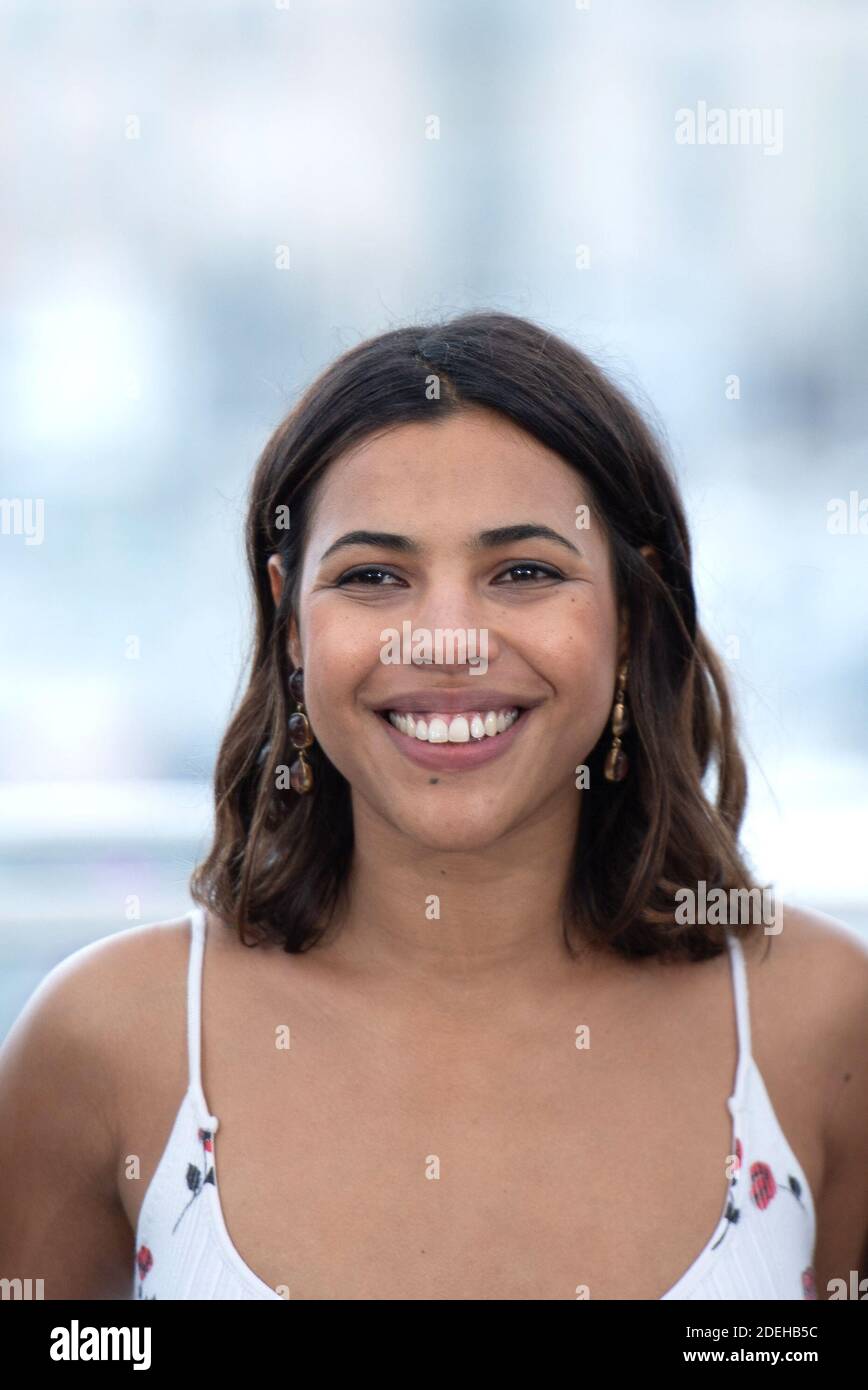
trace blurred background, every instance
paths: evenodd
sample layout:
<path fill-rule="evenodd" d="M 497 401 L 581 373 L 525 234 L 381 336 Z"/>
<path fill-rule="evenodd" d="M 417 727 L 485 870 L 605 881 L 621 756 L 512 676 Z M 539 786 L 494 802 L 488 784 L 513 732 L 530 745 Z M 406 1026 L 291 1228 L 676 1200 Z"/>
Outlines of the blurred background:
<path fill-rule="evenodd" d="M 753 785 L 743 844 L 781 896 L 868 930 L 868 671 L 868 207 L 864 144 L 868 121 L 868 8 L 863 0 L 732 0 L 718 7 L 687 0 L 472 0 L 209 0 L 67 3 L 3 3 L 2 220 L 0 614 L 0 1037 L 51 965 L 92 938 L 186 911 L 188 872 L 208 843 L 212 765 L 247 652 L 249 611 L 241 541 L 246 486 L 261 446 L 311 378 L 342 349 L 387 328 L 483 306 L 523 314 L 570 338 L 616 377 L 664 429 L 692 522 L 703 624 L 726 657 L 739 702 Z"/>

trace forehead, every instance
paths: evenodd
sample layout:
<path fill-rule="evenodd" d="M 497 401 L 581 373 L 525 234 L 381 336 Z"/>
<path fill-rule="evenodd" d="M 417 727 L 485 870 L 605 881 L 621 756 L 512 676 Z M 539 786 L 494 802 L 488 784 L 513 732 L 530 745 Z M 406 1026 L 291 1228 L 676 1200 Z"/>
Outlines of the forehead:
<path fill-rule="evenodd" d="M 405 423 L 368 438 L 332 462 L 318 486 L 310 519 L 310 533 L 319 536 L 361 525 L 383 529 L 412 529 L 416 535 L 433 528 L 441 534 L 445 525 L 452 534 L 515 521 L 542 520 L 576 538 L 576 506 L 593 505 L 593 494 L 587 481 L 559 455 L 517 425 L 493 411 L 477 407 L 430 422 Z"/>

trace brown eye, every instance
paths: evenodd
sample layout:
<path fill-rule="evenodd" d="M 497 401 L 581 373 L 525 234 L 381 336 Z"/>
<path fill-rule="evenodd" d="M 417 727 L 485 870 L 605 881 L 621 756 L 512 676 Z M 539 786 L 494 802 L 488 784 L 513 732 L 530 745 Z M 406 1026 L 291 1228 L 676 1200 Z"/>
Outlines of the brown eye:
<path fill-rule="evenodd" d="M 530 572 L 549 579 L 562 579 L 563 577 L 559 572 L 546 566 L 528 563 L 512 565 L 504 574 L 513 574 L 517 572 L 522 572 L 526 574 Z M 526 581 L 522 580 L 517 582 L 523 583 Z"/>
<path fill-rule="evenodd" d="M 339 588 L 357 582 L 372 587 L 388 587 L 367 577 L 372 575 L 398 580 L 396 576 L 390 571 L 377 567 L 369 567 L 349 572 L 341 577 L 335 585 Z"/>

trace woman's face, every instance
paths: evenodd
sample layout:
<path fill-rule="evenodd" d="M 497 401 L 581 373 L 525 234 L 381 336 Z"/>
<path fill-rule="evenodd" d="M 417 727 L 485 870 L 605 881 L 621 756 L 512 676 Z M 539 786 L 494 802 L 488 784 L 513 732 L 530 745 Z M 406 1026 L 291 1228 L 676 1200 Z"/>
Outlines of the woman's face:
<path fill-rule="evenodd" d="M 364 809 L 429 849 L 482 849 L 536 816 L 577 815 L 576 767 L 584 762 L 610 720 L 618 659 L 623 654 L 609 544 L 593 510 L 588 526 L 576 526 L 591 498 L 581 478 L 557 455 L 495 412 L 475 407 L 433 423 L 406 424 L 365 442 L 330 465 L 319 486 L 310 522 L 290 646 L 292 664 L 304 668 L 305 704 L 315 738 L 352 787 L 354 816 Z M 541 533 L 517 540 L 485 534 L 513 527 L 540 528 Z M 280 597 L 280 566 L 273 556 L 270 566 L 273 594 Z M 377 540 L 349 539 L 361 531 L 381 534 Z M 401 712 L 400 730 L 386 717 L 389 710 Z M 382 659 L 383 653 L 407 657 L 398 664 Z M 430 662 L 412 664 L 413 648 Z"/>

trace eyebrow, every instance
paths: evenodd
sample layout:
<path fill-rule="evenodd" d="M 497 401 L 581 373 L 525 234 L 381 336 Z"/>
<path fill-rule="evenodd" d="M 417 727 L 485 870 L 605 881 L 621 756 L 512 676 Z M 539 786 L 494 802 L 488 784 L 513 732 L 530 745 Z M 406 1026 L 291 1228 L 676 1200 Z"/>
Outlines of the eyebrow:
<path fill-rule="evenodd" d="M 534 523 L 521 523 L 482 531 L 468 541 L 466 546 L 473 552 L 495 548 L 508 544 L 535 539 L 549 540 L 569 550 L 583 559 L 583 550 L 546 525 Z M 356 530 L 344 534 L 328 547 L 321 557 L 320 564 L 341 549 L 363 545 L 415 555 L 423 554 L 425 548 L 410 537 L 395 533 L 361 530 Z"/>

